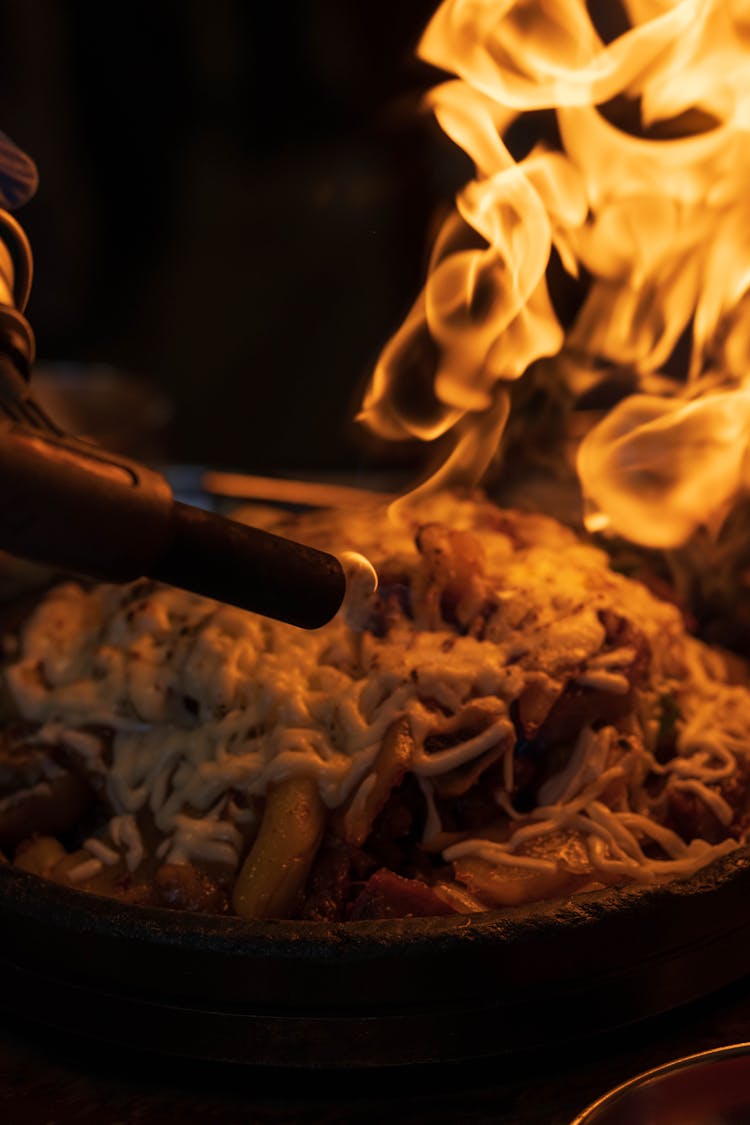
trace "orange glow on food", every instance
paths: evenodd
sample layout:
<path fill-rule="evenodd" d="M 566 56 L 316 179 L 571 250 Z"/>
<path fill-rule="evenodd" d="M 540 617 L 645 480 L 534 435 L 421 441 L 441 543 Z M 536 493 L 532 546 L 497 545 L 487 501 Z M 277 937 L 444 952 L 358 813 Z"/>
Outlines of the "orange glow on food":
<path fill-rule="evenodd" d="M 750 434 L 750 221 L 750 13 L 740 0 L 623 0 L 628 25 L 605 42 L 583 0 L 444 0 L 418 46 L 420 57 L 455 76 L 429 93 L 429 102 L 443 130 L 474 161 L 474 178 L 460 190 L 434 247 L 423 291 L 402 327 L 384 349 L 363 400 L 359 420 L 386 440 L 453 438 L 453 449 L 437 473 L 406 501 L 429 490 L 480 481 L 502 436 L 509 405 L 509 385 L 545 356 L 573 394 L 584 376 L 589 384 L 626 371 L 633 393 L 595 421 L 578 448 L 577 465 L 591 529 L 608 529 L 649 546 L 674 547 L 702 527 L 715 530 L 748 487 L 748 438 Z M 550 299 L 546 278 L 553 247 L 567 273 L 586 280 L 585 296 L 571 323 L 562 328 Z M 522 160 L 513 159 L 507 132 L 521 117 L 539 109 L 554 112 L 559 141 L 538 142 Z M 679 344 L 689 357 L 679 365 L 673 360 Z"/>

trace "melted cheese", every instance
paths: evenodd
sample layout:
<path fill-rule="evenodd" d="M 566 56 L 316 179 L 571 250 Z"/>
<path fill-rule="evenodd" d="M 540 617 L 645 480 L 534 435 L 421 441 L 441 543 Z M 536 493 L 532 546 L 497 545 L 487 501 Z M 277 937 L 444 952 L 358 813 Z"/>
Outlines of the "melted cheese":
<path fill-rule="evenodd" d="M 106 838 L 86 841 L 92 864 L 112 864 L 120 854 L 133 872 L 146 856 L 146 837 L 157 835 L 156 856 L 177 863 L 197 860 L 235 867 L 243 850 L 243 830 L 257 816 L 254 804 L 276 782 L 295 775 L 313 776 L 329 809 L 353 799 L 352 817 L 375 785 L 372 769 L 385 733 L 397 718 L 408 717 L 416 745 L 412 765 L 428 807 L 425 843 L 442 832 L 431 781 L 500 747 L 503 783 L 495 794 L 498 807 L 516 827 L 505 844 L 473 836 L 445 848 L 445 860 L 475 854 L 495 864 L 549 871 L 552 860 L 517 853 L 529 841 L 567 828 L 583 833 L 593 868 L 638 879 L 694 870 L 736 843 L 687 845 L 661 823 L 640 782 L 650 772 L 663 775 L 665 790 L 687 788 L 727 826 L 734 814 L 716 786 L 734 774 L 750 743 L 750 704 L 746 689 L 726 684 L 721 659 L 687 636 L 676 607 L 657 600 L 642 586 L 608 570 L 606 556 L 549 519 L 516 515 L 494 526 L 490 506 L 444 498 L 422 508 L 419 519 L 473 532 L 484 552 L 489 608 L 474 631 L 441 619 L 439 601 L 430 603 L 426 629 L 403 613 L 384 634 L 369 629 L 374 593 L 370 574 L 361 566 L 342 613 L 323 629 L 305 632 L 173 589 L 146 583 L 84 588 L 71 581 L 48 592 L 27 622 L 6 680 L 23 717 L 38 724 L 37 740 L 67 745 L 99 782 L 113 811 Z M 630 644 L 607 648 L 604 612 L 620 615 L 646 637 L 650 647 L 648 676 L 633 696 L 632 711 L 615 725 L 595 730 L 583 725 L 567 763 L 538 790 L 539 807 L 523 818 L 513 805 L 515 726 L 510 711 L 529 683 L 542 681 L 623 698 L 633 691 L 627 671 L 638 655 Z M 357 548 L 380 565 L 391 556 L 411 574 L 422 564 L 413 545 L 415 523 L 395 527 L 368 517 L 313 517 L 293 529 L 295 537 L 334 550 Z M 680 708 L 675 758 L 660 767 L 653 757 L 659 727 L 660 697 L 672 693 Z M 461 730 L 460 717 L 485 704 L 487 721 L 436 751 L 429 737 Z M 459 602 L 459 610 L 482 603 L 475 590 Z M 614 753 L 624 733 L 633 743 L 629 754 Z M 85 862 L 70 877 L 83 880 L 95 870 Z M 646 845 L 659 847 L 662 859 L 646 853 Z"/>

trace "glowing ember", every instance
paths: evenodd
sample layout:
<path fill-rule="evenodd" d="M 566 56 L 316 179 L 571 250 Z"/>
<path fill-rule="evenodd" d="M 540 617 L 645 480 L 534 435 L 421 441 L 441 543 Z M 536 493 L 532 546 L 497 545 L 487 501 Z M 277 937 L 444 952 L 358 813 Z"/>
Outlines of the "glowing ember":
<path fill-rule="evenodd" d="M 454 437 L 454 453 L 423 489 L 478 482 L 492 458 L 509 413 L 509 385 L 543 357 L 558 357 L 559 376 L 574 392 L 584 370 L 590 385 L 625 370 L 633 393 L 593 426 L 581 443 L 577 462 L 591 529 L 610 529 L 647 546 L 675 547 L 702 526 L 715 531 L 748 485 L 750 296 L 750 209 L 745 189 L 750 167 L 750 12 L 736 0 L 623 0 L 628 26 L 606 44 L 582 0 L 445 0 L 418 46 L 421 58 L 458 76 L 431 91 L 430 102 L 443 129 L 473 160 L 476 171 L 437 238 L 424 290 L 400 330 L 384 349 L 363 402 L 360 420 L 385 439 Z M 562 327 L 549 298 L 547 276 L 553 247 L 568 274 L 587 281 L 587 293 L 571 324 Z M 554 111 L 558 140 L 541 143 L 516 162 L 506 144 L 511 125 L 536 110 Z M 689 337 L 689 359 L 677 364 L 675 348 Z"/>

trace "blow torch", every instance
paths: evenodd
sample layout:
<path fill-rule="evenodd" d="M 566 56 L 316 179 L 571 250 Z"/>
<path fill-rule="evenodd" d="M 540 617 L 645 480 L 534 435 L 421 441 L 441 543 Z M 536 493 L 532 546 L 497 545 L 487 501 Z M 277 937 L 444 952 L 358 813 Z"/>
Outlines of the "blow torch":
<path fill-rule="evenodd" d="M 24 313 L 32 283 L 32 254 L 25 232 L 7 210 L 0 209 L 0 549 L 25 559 L 101 581 L 127 582 L 144 576 L 305 628 L 317 628 L 331 619 L 342 605 L 346 589 L 346 574 L 337 557 L 175 500 L 166 478 L 152 468 L 103 449 L 93 442 L 65 434 L 33 398 L 29 383 L 35 355 L 34 335 Z M 37 187 L 34 163 L 0 133 L 0 203 L 13 207 L 27 200 Z"/>

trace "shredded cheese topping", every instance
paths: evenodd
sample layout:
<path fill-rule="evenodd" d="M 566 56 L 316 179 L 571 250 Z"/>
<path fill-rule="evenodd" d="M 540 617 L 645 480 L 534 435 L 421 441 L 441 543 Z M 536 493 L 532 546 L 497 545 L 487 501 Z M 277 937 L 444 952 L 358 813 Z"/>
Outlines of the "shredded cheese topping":
<path fill-rule="evenodd" d="M 325 805 L 356 819 L 375 787 L 373 768 L 386 733 L 396 720 L 407 717 L 415 748 L 410 766 L 426 802 L 424 845 L 450 863 L 471 858 L 498 867 L 548 874 L 560 864 L 543 846 L 563 833 L 583 840 L 585 861 L 595 874 L 641 880 L 691 873 L 739 844 L 745 828 L 728 788 L 749 773 L 750 694 L 729 680 L 720 657 L 686 633 L 678 608 L 654 597 L 644 586 L 612 572 L 605 555 L 546 517 L 498 512 L 487 503 L 444 496 L 398 528 L 372 518 L 315 516 L 294 526 L 294 536 L 333 550 L 358 549 L 374 562 L 382 580 L 378 593 L 369 578 L 332 624 L 308 633 L 154 583 L 86 587 L 70 581 L 47 592 L 23 628 L 17 655 L 5 675 L 23 718 L 37 724 L 36 741 L 61 744 L 83 764 L 112 812 L 106 831 L 83 844 L 92 857 L 68 874 L 80 882 L 121 856 L 130 872 L 139 869 L 150 848 L 161 861 L 211 863 L 235 869 L 268 786 L 296 774 L 314 777 Z M 447 805 L 441 785 L 485 760 L 499 763 L 491 775 L 497 820 L 488 832 L 446 831 L 441 819 Z M 686 840 L 674 826 L 675 810 L 688 799 L 716 824 L 715 838 Z M 539 772 L 531 808 L 519 777 L 519 760 L 534 753 Z M 549 733 L 566 705 L 579 711 L 571 730 Z M 663 754 L 665 699 L 672 709 L 671 747 Z M 555 769 L 544 758 L 550 746 L 558 753 Z M 600 704 L 600 717 L 590 720 L 590 700 Z"/>

